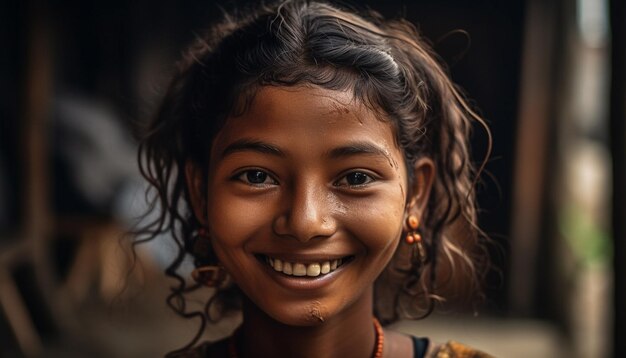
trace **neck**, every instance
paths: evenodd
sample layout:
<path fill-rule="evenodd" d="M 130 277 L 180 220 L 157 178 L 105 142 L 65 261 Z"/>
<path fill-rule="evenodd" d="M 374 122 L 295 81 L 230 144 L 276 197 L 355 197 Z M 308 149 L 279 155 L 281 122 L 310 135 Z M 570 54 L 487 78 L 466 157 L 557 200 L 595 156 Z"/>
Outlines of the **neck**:
<path fill-rule="evenodd" d="M 290 326 L 280 323 L 269 316 L 248 299 L 244 300 L 243 309 L 244 321 L 239 339 L 238 349 L 240 357 L 265 356 L 283 356 L 307 358 L 312 357 L 360 357 L 367 358 L 371 357 L 374 349 L 376 337 L 375 331 L 372 321 L 372 290 L 368 289 L 364 295 L 340 313 L 315 325 L 307 326 Z"/>

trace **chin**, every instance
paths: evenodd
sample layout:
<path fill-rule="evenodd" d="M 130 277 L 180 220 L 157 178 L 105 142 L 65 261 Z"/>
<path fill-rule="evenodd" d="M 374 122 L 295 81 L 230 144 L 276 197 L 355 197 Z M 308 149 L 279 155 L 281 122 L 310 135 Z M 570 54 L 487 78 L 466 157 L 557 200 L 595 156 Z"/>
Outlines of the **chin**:
<path fill-rule="evenodd" d="M 313 300 L 309 302 L 294 302 L 286 304 L 284 303 L 277 307 L 274 305 L 255 306 L 254 309 L 262 312 L 274 320 L 284 325 L 298 327 L 312 327 L 321 325 L 334 316 L 325 304 L 319 300 Z"/>

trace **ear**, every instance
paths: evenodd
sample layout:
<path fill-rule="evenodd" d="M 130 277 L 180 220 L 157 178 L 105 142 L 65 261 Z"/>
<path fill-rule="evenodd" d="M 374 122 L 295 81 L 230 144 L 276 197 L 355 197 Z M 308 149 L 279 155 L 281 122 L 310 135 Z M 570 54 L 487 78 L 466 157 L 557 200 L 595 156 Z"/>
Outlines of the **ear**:
<path fill-rule="evenodd" d="M 426 208 L 434 179 L 435 173 L 435 165 L 432 159 L 427 157 L 423 157 L 417 160 L 413 168 L 413 176 L 414 180 L 410 189 L 407 207 L 406 208 L 406 216 L 413 215 L 421 221 L 422 216 Z"/>
<path fill-rule="evenodd" d="M 194 163 L 187 161 L 185 165 L 185 175 L 187 188 L 188 190 L 190 203 L 192 207 L 194 215 L 201 225 L 206 226 L 207 222 L 206 211 L 206 199 L 203 192 L 202 187 L 204 179 L 200 168 Z"/>

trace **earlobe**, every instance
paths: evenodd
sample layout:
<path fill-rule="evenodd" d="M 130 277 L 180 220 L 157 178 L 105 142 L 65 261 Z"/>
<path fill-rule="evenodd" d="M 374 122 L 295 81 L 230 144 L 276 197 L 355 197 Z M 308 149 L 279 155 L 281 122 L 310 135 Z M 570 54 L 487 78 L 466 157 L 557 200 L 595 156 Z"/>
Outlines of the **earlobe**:
<path fill-rule="evenodd" d="M 204 197 L 202 188 L 203 182 L 203 176 L 201 170 L 195 164 L 188 160 L 185 165 L 185 176 L 187 188 L 189 194 L 190 206 L 191 204 L 195 216 L 199 223 L 206 226 L 206 198 Z"/>

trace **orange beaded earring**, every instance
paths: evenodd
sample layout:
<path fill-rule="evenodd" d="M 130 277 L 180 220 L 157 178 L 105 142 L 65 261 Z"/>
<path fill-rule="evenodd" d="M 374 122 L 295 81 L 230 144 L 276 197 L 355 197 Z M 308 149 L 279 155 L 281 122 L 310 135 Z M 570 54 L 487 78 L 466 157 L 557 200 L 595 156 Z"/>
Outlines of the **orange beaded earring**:
<path fill-rule="evenodd" d="M 206 265 L 204 266 L 200 266 L 194 269 L 191 274 L 192 278 L 198 283 L 210 287 L 219 288 L 225 285 L 228 280 L 228 276 L 224 268 L 220 265 Z M 201 257 L 206 256 L 206 254 L 210 248 L 210 236 L 208 230 L 205 228 L 200 228 L 197 233 L 197 237 L 193 246 L 193 250 L 195 254 Z"/>
<path fill-rule="evenodd" d="M 419 225 L 419 219 L 414 215 L 409 215 L 407 219 L 407 225 L 410 231 L 407 234 L 405 238 L 406 243 L 413 246 L 413 255 L 414 259 L 417 258 L 418 262 L 422 264 L 426 261 L 427 255 L 423 244 L 421 235 L 417 232 Z"/>

